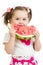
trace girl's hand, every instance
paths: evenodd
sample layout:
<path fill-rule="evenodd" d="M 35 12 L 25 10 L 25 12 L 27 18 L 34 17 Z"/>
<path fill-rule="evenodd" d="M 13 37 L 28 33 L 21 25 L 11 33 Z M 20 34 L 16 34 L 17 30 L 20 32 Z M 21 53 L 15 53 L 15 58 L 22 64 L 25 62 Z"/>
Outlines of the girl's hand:
<path fill-rule="evenodd" d="M 15 32 L 17 32 L 13 29 L 9 29 L 9 31 L 10 37 L 16 38 L 15 37 Z"/>
<path fill-rule="evenodd" d="M 33 43 L 33 47 L 36 51 L 40 51 L 41 47 L 40 41 L 39 37 L 40 35 L 38 30 L 36 30 L 35 34 L 34 32 L 35 38 L 35 42 Z M 35 44 L 34 45 L 34 43 L 35 43 Z"/>
<path fill-rule="evenodd" d="M 38 40 L 40 35 L 38 30 L 36 30 L 34 34 L 35 36 L 35 40 Z"/>
<path fill-rule="evenodd" d="M 9 22 L 8 25 L 7 24 L 9 31 L 10 37 L 14 37 L 15 39 L 15 33 L 16 31 L 15 30 L 11 28 L 11 24 Z"/>

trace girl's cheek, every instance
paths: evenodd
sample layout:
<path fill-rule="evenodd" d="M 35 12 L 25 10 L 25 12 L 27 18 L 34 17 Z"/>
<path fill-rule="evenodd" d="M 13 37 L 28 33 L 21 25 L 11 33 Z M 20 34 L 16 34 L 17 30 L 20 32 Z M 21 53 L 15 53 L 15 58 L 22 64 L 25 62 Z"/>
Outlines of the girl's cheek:
<path fill-rule="evenodd" d="M 13 19 L 13 23 L 18 23 L 18 21 L 14 20 Z"/>

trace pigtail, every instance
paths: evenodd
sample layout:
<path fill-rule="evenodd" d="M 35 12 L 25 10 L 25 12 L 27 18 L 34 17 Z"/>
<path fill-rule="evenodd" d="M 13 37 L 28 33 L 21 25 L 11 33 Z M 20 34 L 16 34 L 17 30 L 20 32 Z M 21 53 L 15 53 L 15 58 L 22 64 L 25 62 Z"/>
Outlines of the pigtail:
<path fill-rule="evenodd" d="M 11 8 L 11 11 L 9 11 L 5 12 L 2 16 L 4 16 L 4 22 L 7 26 L 8 23 L 8 21 L 9 23 L 13 13 L 13 8 Z"/>
<path fill-rule="evenodd" d="M 29 20 L 30 21 L 32 17 L 32 10 L 28 7 L 24 7 L 24 9 L 28 12 L 28 16 Z"/>
<path fill-rule="evenodd" d="M 30 8 L 28 13 L 29 21 L 31 20 L 32 16 L 32 10 Z"/>
<path fill-rule="evenodd" d="M 3 14 L 4 18 L 4 22 L 7 26 L 8 23 L 9 18 L 10 20 L 10 13 L 8 12 L 6 12 Z"/>

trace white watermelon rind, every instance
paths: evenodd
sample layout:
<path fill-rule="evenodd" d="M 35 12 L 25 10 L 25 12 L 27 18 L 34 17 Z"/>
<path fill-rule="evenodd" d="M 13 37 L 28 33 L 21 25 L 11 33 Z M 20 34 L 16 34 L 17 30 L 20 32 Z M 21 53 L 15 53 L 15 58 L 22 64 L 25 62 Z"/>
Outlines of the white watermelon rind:
<path fill-rule="evenodd" d="M 17 33 L 16 32 L 16 37 L 19 39 L 26 39 L 26 40 L 36 37 L 33 35 L 24 36 Z"/>

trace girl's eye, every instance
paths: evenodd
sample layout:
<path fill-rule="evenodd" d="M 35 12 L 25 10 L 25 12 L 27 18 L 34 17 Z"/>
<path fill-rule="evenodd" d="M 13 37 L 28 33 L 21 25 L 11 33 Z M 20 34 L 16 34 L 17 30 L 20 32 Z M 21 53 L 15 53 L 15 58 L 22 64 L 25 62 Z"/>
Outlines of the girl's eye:
<path fill-rule="evenodd" d="M 23 18 L 23 20 L 26 20 L 26 18 Z"/>
<path fill-rule="evenodd" d="M 16 18 L 16 20 L 19 20 L 19 18 Z"/>

